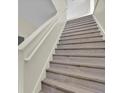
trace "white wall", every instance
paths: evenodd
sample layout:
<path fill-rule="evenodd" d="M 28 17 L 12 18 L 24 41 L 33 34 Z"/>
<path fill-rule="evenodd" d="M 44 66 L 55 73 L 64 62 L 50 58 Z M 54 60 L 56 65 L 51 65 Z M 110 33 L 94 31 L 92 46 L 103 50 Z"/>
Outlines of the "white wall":
<path fill-rule="evenodd" d="M 94 12 L 94 15 L 98 22 L 101 28 L 105 31 L 105 0 L 98 0 L 98 3 L 96 8 Z M 95 1 L 96 1 L 97 0 L 95 0 Z"/>
<path fill-rule="evenodd" d="M 51 0 L 19 0 L 19 34 L 20 36 L 24 36 L 25 38 L 27 37 L 41 25 L 50 18 L 54 15 L 56 14 L 56 10 Z"/>
<path fill-rule="evenodd" d="M 56 46 L 60 36 L 64 28 L 64 27 L 66 20 L 66 0 L 50 0 L 53 1 L 57 11 L 57 14 L 48 21 L 43 25 L 41 26 L 34 32 L 28 37 L 27 38 L 23 43 L 19 45 L 19 77 L 19 93 L 39 93 L 39 92 L 41 89 L 41 81 L 45 78 L 46 74 L 45 76 L 46 69 L 48 66 L 47 64 L 49 63 L 52 57 L 52 53 L 54 53 L 54 50 Z M 31 22 L 28 23 L 26 20 L 26 22 L 21 20 L 23 22 L 28 24 L 25 25 L 28 26 Z M 32 26 L 34 25 L 29 25 Z M 23 91 L 25 92 L 22 92 Z"/>
<path fill-rule="evenodd" d="M 55 8 L 56 6 L 57 12 L 58 13 L 59 13 L 66 10 L 67 6 L 67 0 L 52 0 L 54 4 Z"/>
<path fill-rule="evenodd" d="M 68 5 L 67 9 L 68 7 L 67 14 L 67 19 L 72 19 L 76 18 L 89 14 L 90 10 L 90 0 L 68 0 Z"/>

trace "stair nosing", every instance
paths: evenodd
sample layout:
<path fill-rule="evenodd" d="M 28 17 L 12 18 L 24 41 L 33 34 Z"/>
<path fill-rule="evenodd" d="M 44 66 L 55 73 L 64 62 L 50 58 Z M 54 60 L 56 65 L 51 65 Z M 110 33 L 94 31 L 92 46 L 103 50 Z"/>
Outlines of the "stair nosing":
<path fill-rule="evenodd" d="M 87 30 L 96 28 L 97 30 L 98 26 L 92 26 L 90 27 L 78 29 L 68 30 L 64 30 L 63 33 L 67 32 L 71 32 L 82 31 L 87 31 Z"/>
<path fill-rule="evenodd" d="M 94 65 L 86 64 L 87 63 L 83 64 L 82 62 L 82 65 L 79 61 L 79 63 L 74 62 L 76 63 L 66 63 L 68 62 L 56 61 L 54 60 L 49 62 L 53 63 L 51 64 L 56 64 L 69 65 L 73 66 L 82 67 L 94 68 L 101 69 L 105 69 L 105 67 L 103 66 L 98 65 Z"/>
<path fill-rule="evenodd" d="M 65 69 L 61 69 L 62 71 L 51 68 L 50 68 L 46 70 L 48 71 L 46 72 L 51 72 L 64 75 L 67 76 L 73 77 L 76 78 L 83 79 L 96 82 L 104 84 L 105 81 L 99 78 L 87 77 L 89 76 L 83 75 L 78 75 L 73 73 L 73 74 L 66 71 L 63 70 Z"/>
<path fill-rule="evenodd" d="M 91 32 L 88 31 L 87 33 L 78 34 L 76 33 L 72 35 L 65 34 L 65 36 L 63 33 L 61 37 L 65 37 L 78 35 L 83 35 L 95 33 L 100 33 L 100 31 L 98 30 Z"/>
<path fill-rule="evenodd" d="M 85 25 L 97 23 L 94 21 L 90 21 L 92 22 L 88 22 L 83 24 L 81 23 L 82 24 L 77 24 L 73 26 L 74 25 L 71 25 L 65 26 L 65 29 L 68 28 L 80 26 Z"/>
<path fill-rule="evenodd" d="M 73 92 L 72 90 L 68 90 L 68 89 L 61 87 L 54 84 L 54 85 L 49 83 L 49 82 L 46 82 L 46 80 L 48 80 L 48 79 L 46 79 L 42 83 L 53 87 L 53 88 L 56 88 L 63 91 L 65 91 L 70 93 L 75 93 L 75 92 Z M 57 82 L 58 82 L 58 81 Z M 59 82 L 60 83 L 60 82 Z M 60 85 L 60 84 L 59 85 Z"/>
<path fill-rule="evenodd" d="M 81 93 L 83 92 L 78 92 L 75 90 L 79 90 L 79 89 L 83 91 L 85 91 L 85 93 L 95 93 L 88 90 L 79 88 L 66 84 L 63 82 L 62 82 L 52 79 L 46 78 L 48 79 L 46 79 L 42 82 L 47 85 L 51 86 L 60 90 L 65 91 L 69 93 Z M 52 84 L 51 85 L 50 80 L 52 80 Z M 54 83 L 53 84 L 53 82 L 54 82 Z M 57 83 L 56 84 L 56 82 L 57 82 Z"/>
<path fill-rule="evenodd" d="M 85 22 L 89 21 L 94 20 L 93 18 L 90 18 L 86 19 L 82 19 L 78 20 L 80 19 L 74 21 L 73 19 L 74 22 L 69 21 L 68 20 L 66 24 L 69 24 L 80 22 Z M 69 22 L 70 22 L 71 23 L 69 23 Z"/>
<path fill-rule="evenodd" d="M 95 26 L 97 26 L 97 23 L 92 24 L 88 25 L 83 26 L 85 25 L 81 25 L 79 26 L 80 25 L 73 27 L 75 26 L 68 28 L 64 28 L 65 31 L 77 29 L 81 28 L 85 28 Z"/>
<path fill-rule="evenodd" d="M 85 43 L 98 42 L 105 41 L 103 40 L 96 40 L 92 41 L 82 41 L 74 42 L 68 43 L 70 42 L 64 43 L 59 42 L 59 44 L 66 44 L 64 45 L 72 44 L 76 44 L 83 43 L 81 44 Z"/>
<path fill-rule="evenodd" d="M 80 21 L 76 22 L 75 22 L 67 24 L 65 24 L 69 26 L 74 25 L 84 23 L 84 24 L 88 22 L 93 22 L 94 21 L 95 23 L 94 19 L 89 19 L 91 20 L 84 20 L 86 21 L 83 20 L 79 22 Z"/>
<path fill-rule="evenodd" d="M 56 44 L 59 45 L 68 45 L 79 44 L 92 43 L 104 42 L 106 41 L 102 40 L 100 41 L 91 41 L 89 42 L 85 41 L 87 42 L 82 42 L 72 43 L 68 43 L 62 44 L 63 43 Z"/>
<path fill-rule="evenodd" d="M 63 31 L 62 35 L 63 34 L 72 33 L 81 32 L 81 31 L 85 32 L 89 30 L 98 30 L 100 28 L 96 27 L 92 27 L 94 28 L 90 28 L 81 30 L 69 31 Z"/>
<path fill-rule="evenodd" d="M 105 48 L 57 48 L 54 50 L 93 50 L 96 49 L 94 50 L 104 49 L 105 51 Z"/>
<path fill-rule="evenodd" d="M 53 56 L 60 56 L 73 57 L 87 57 L 100 58 L 105 58 L 105 54 L 104 56 L 102 55 L 103 56 L 99 55 L 75 55 L 63 54 L 53 54 Z"/>
<path fill-rule="evenodd" d="M 95 36 L 83 37 L 75 38 L 65 39 L 61 39 L 58 41 L 65 41 L 70 40 L 81 39 L 85 39 L 94 38 L 101 37 L 102 39 L 103 35 L 97 35 L 99 36 Z"/>

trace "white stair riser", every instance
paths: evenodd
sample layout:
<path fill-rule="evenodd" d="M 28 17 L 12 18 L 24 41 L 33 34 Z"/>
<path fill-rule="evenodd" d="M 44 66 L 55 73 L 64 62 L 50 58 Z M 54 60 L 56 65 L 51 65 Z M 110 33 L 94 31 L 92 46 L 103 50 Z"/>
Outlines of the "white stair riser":
<path fill-rule="evenodd" d="M 64 82 L 74 86 L 77 86 L 81 88 L 86 88 L 84 89 L 88 88 L 87 89 L 95 92 L 99 92 L 100 93 L 100 91 L 103 91 L 101 93 L 104 93 L 104 85 L 99 83 L 94 82 L 86 80 L 75 78 L 64 75 L 54 73 L 48 72 L 46 73 L 48 73 L 47 76 L 49 78 L 51 78 L 61 82 Z"/>

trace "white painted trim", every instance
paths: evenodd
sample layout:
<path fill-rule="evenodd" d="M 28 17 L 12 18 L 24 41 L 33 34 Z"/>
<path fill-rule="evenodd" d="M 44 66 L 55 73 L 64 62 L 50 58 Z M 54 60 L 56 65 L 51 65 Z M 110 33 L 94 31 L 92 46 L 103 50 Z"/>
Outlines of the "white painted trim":
<path fill-rule="evenodd" d="M 33 56 L 37 51 L 42 44 L 46 38 L 50 33 L 54 27 L 59 21 L 60 19 L 61 21 L 61 17 L 63 16 L 59 17 L 59 19 L 55 21 L 55 22 L 50 29 L 45 35 L 39 43 L 35 48 L 34 50 L 33 48 L 33 50 L 29 56 L 24 59 L 25 62 L 28 62 L 30 59 L 31 61 L 31 59 Z M 66 11 L 64 10 L 62 13 L 64 13 Z M 57 21 L 57 22 L 56 23 L 56 21 Z"/>
<path fill-rule="evenodd" d="M 53 58 L 52 58 L 55 51 L 56 46 L 57 48 L 57 43 L 58 43 L 62 32 L 64 28 L 65 24 L 62 26 L 62 27 L 60 32 L 54 44 L 48 57 L 47 60 L 44 65 L 41 73 L 39 78 L 36 83 L 32 93 L 39 93 L 37 92 L 41 91 L 41 83 L 38 83 L 44 80 L 46 76 L 45 74 L 47 73 L 45 73 L 47 68 L 49 68 L 49 62 L 52 61 Z M 60 19 L 61 21 L 61 18 Z M 45 77 L 42 77 L 43 76 Z M 40 87 L 40 88 L 39 89 L 39 87 Z"/>
<path fill-rule="evenodd" d="M 55 22 L 55 23 L 46 34 L 43 38 L 35 48 L 28 57 L 25 58 L 24 61 L 27 62 L 30 60 L 37 51 L 42 44 L 46 38 L 50 33 L 54 27 L 58 22 Z"/>
<path fill-rule="evenodd" d="M 90 0 L 90 13 L 93 14 L 95 6 L 94 5 L 94 0 Z"/>
<path fill-rule="evenodd" d="M 18 49 L 21 50 L 22 50 L 28 46 L 37 36 L 38 34 L 39 36 L 39 34 L 42 30 L 44 28 L 48 25 L 49 25 L 50 22 L 55 18 L 57 14 L 51 18 L 42 25 L 35 31 L 27 38 L 26 39 L 24 42 L 19 45 Z"/>
<path fill-rule="evenodd" d="M 56 44 L 60 36 L 59 37 L 59 33 L 61 35 L 62 30 L 64 29 L 65 21 L 65 16 L 66 8 L 65 10 L 64 6 L 58 6 L 61 5 L 57 2 L 60 2 L 55 0 L 56 4 L 55 2 L 54 6 L 57 6 L 56 9 L 60 10 L 56 15 L 51 18 L 42 25 L 27 38 L 26 39 L 23 43 L 19 45 L 18 49 L 21 56 L 23 56 L 23 57 L 19 57 L 19 63 L 22 63 L 23 61 L 23 67 L 20 66 L 19 72 L 27 73 L 23 75 L 20 73 L 18 74 L 23 76 L 21 77 L 20 81 L 21 83 L 19 83 L 19 87 L 20 89 L 19 93 L 28 93 L 29 90 L 30 92 L 31 93 L 38 93 L 40 91 L 41 87 L 41 82 L 45 77 L 46 70 L 49 66 L 49 61 L 52 60 L 52 55 L 54 52 L 54 48 L 55 48 L 57 44 Z M 42 46 L 43 43 L 41 43 L 45 41 L 48 43 L 45 45 L 50 45 L 49 41 L 47 40 L 51 40 L 52 42 L 52 46 L 48 46 L 49 49 L 51 49 L 47 51 L 49 52 L 45 54 L 45 58 L 41 58 L 43 59 L 42 64 L 41 64 L 39 56 L 37 58 L 37 55 L 33 57 L 36 51 L 38 54 L 39 55 L 43 53 L 42 51 L 42 53 L 38 51 L 38 53 L 37 50 L 38 49 L 41 49 L 42 48 L 45 49 L 45 46 Z M 35 67 L 35 71 L 39 71 L 35 77 L 31 79 L 29 78 L 28 77 L 28 72 L 33 72 L 32 71 L 32 66 L 34 66 L 35 62 L 32 61 L 37 60 L 37 63 L 43 66 L 44 67 L 40 68 L 41 71 L 38 70 L 36 65 Z M 29 61 L 29 63 L 26 63 L 24 65 L 24 60 L 26 57 L 26 60 L 25 61 Z M 28 66 L 28 64 L 30 64 L 30 60 L 32 62 L 31 65 Z M 33 83 L 28 83 L 29 81 L 33 81 Z M 29 88 L 27 88 L 27 86 L 32 86 Z M 54 25 L 55 27 L 55 29 L 53 29 Z M 54 37 L 54 38 L 52 41 L 52 37 Z M 40 48 L 38 47 L 41 45 L 41 48 Z M 66 2 L 64 1 L 63 1 L 61 2 Z M 60 8 L 64 7 L 63 8 L 63 9 Z M 30 76 L 31 74 L 29 73 L 29 74 Z M 22 84 L 23 82 L 25 84 Z M 50 35 L 50 39 L 49 37 Z M 58 24 L 57 23 L 58 21 Z M 62 27 L 64 28 L 61 28 Z M 24 56 L 23 55 L 24 53 Z M 26 68 L 28 69 L 25 69 Z M 24 70 L 26 71 L 23 71 Z"/>
<path fill-rule="evenodd" d="M 94 14 L 93 17 L 96 22 L 97 23 L 102 35 L 103 35 L 103 39 L 105 40 L 105 32 L 103 28 L 95 16 Z"/>

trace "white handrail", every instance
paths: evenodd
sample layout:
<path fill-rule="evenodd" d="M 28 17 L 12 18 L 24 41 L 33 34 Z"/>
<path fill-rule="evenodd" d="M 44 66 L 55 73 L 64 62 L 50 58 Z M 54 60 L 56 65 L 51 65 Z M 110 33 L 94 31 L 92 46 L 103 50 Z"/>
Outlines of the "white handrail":
<path fill-rule="evenodd" d="M 57 13 L 55 16 L 50 19 L 43 25 L 35 31 L 31 34 L 33 35 L 31 35 L 19 46 L 19 50 L 22 50 L 26 48 L 34 39 L 38 36 L 40 32 L 42 32 L 43 29 L 50 24 L 52 20 L 56 17 L 57 17 Z M 54 27 L 57 23 L 59 19 L 60 21 L 61 17 L 60 16 L 58 20 L 56 19 L 50 28 L 48 32 L 44 33 L 43 32 L 43 37 L 39 42 L 34 48 L 28 57 L 26 56 L 24 59 L 25 62 L 29 61 L 33 56 L 36 52 L 45 39 Z M 64 12 L 67 10 L 65 10 L 60 13 L 62 14 Z M 61 15 L 61 16 L 62 16 L 63 15 Z M 57 22 L 56 23 L 56 21 L 57 21 Z"/>
<path fill-rule="evenodd" d="M 25 40 L 22 44 L 19 45 L 18 49 L 21 50 L 25 49 L 37 36 L 38 34 L 39 36 L 39 34 L 42 30 L 44 28 L 57 16 L 55 15 L 47 21 L 45 22 L 47 23 L 45 23 L 41 26 L 35 31 L 26 39 Z"/>
<path fill-rule="evenodd" d="M 18 48 L 19 52 L 19 88 L 19 93 L 38 93 L 41 89 L 41 82 L 45 77 L 46 76 L 45 73 L 49 63 L 52 58 L 52 54 L 54 51 L 54 47 L 55 49 L 58 40 L 62 31 L 64 28 L 65 23 L 66 19 L 66 7 L 65 9 L 66 4 L 66 0 L 59 1 L 57 0 L 52 0 L 57 11 L 57 13 L 52 17 L 48 20 L 31 34 L 30 36 L 26 38 L 24 42 L 20 44 Z M 45 51 L 47 52 L 44 52 Z M 34 73 L 36 74 L 33 74 Z"/>
<path fill-rule="evenodd" d="M 50 29 L 43 38 L 40 42 L 35 48 L 29 56 L 24 59 L 26 62 L 29 61 L 36 52 L 43 42 L 49 34 L 54 27 L 57 23 L 58 22 L 55 22 Z M 59 19 L 60 21 L 61 16 Z M 58 21 L 58 20 L 57 19 L 57 21 Z"/>

